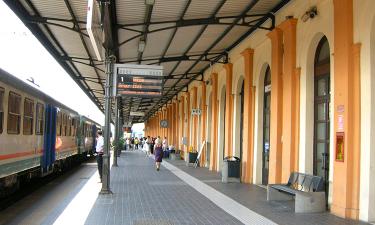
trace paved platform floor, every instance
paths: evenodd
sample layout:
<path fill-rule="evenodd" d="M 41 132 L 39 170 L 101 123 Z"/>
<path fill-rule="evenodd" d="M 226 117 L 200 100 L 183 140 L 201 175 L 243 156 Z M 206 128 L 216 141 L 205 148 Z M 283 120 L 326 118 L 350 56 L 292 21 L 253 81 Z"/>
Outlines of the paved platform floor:
<path fill-rule="evenodd" d="M 114 193 L 112 196 L 99 196 L 94 205 L 87 219 L 86 224 L 216 224 L 336 224 L 344 225 L 357 224 L 366 224 L 360 222 L 341 219 L 329 213 L 313 214 L 294 214 L 293 202 L 266 202 L 266 189 L 253 185 L 236 183 L 222 184 L 220 175 L 205 168 L 199 168 L 187 167 L 185 162 L 181 160 L 172 161 L 164 159 L 163 166 L 160 171 L 155 171 L 153 159 L 146 157 L 143 152 L 125 152 L 119 159 L 119 167 L 112 168 L 112 189 Z"/>
<path fill-rule="evenodd" d="M 160 171 L 155 170 L 152 157 L 146 157 L 144 153 L 139 151 L 127 151 L 122 153 L 118 161 L 119 166 L 111 168 L 111 185 L 112 195 L 98 195 L 101 187 L 99 180 L 95 162 L 83 164 L 79 169 L 73 171 L 54 181 L 4 211 L 0 213 L 0 224 L 87 224 L 91 225 L 118 224 L 140 225 L 209 224 L 219 225 L 230 224 L 335 224 L 343 225 L 366 224 L 361 222 L 341 219 L 328 213 L 312 214 L 294 214 L 293 202 L 266 202 L 266 189 L 254 185 L 235 183 L 222 184 L 220 175 L 205 168 L 199 168 L 187 167 L 184 161 L 180 160 L 173 161 L 165 160 Z"/>
<path fill-rule="evenodd" d="M 278 224 L 293 225 L 315 225 L 319 224 L 328 225 L 360 225 L 369 224 L 363 222 L 343 219 L 335 216 L 328 212 L 323 213 L 299 214 L 294 213 L 294 201 L 274 201 L 268 202 L 266 199 L 266 188 L 256 185 L 237 183 L 221 183 L 221 174 L 210 171 L 206 168 L 195 168 L 191 166 L 188 167 L 184 161 L 180 160 L 170 161 L 172 160 L 165 160 L 194 177 L 198 179 L 229 197 L 253 211 L 268 218 Z"/>

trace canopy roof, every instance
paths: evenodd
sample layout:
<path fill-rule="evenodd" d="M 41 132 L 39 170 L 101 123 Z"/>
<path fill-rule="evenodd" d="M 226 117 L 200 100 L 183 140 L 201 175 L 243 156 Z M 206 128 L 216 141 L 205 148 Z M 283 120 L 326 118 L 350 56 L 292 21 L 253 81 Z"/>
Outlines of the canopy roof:
<path fill-rule="evenodd" d="M 186 90 L 188 84 L 195 80 L 202 80 L 204 71 L 213 63 L 226 63 L 228 59 L 228 52 L 257 29 L 264 29 L 271 30 L 274 26 L 274 13 L 291 0 L 150 0 L 101 0 L 102 5 L 110 12 L 108 18 L 103 20 L 103 26 L 110 27 L 110 43 L 106 44 L 115 56 L 117 63 L 127 63 L 160 65 L 164 66 L 164 89 L 160 98 L 132 97 L 122 99 L 122 115 L 126 121 L 133 123 L 142 122 L 169 101 L 181 91 Z M 4 0 L 80 87 L 99 108 L 104 112 L 104 97 L 105 71 L 104 62 L 97 60 L 86 30 L 87 1 L 79 0 L 60 0 L 56 1 L 34 0 L 15 1 L 11 0 Z M 145 117 L 138 117 L 130 116 L 130 111 L 145 112 Z M 139 43 L 142 39 L 146 43 L 144 51 L 139 51 Z"/>

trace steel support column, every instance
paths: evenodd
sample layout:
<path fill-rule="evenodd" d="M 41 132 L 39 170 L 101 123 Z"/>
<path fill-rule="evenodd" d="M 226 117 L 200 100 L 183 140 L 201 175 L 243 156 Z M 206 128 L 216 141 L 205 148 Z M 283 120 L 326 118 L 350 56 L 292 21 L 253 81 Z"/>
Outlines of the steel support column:
<path fill-rule="evenodd" d="M 106 73 L 105 96 L 105 116 L 104 139 L 104 146 L 103 163 L 102 188 L 100 192 L 100 194 L 110 194 L 112 193 L 110 189 L 110 134 L 111 112 L 111 93 L 112 75 L 113 57 L 109 56 L 106 56 L 105 65 L 106 63 Z"/>
<path fill-rule="evenodd" d="M 119 149 L 119 127 L 120 123 L 119 116 L 119 111 L 120 97 L 116 97 L 115 102 L 115 137 L 115 143 L 113 163 L 113 166 L 117 167 L 118 166 L 117 162 L 117 158 Z"/>

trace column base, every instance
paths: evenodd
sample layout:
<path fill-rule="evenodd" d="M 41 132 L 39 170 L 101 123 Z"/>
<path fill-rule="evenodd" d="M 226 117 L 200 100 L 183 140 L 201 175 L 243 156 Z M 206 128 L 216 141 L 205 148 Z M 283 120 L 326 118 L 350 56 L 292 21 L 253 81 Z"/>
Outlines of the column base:
<path fill-rule="evenodd" d="M 359 209 L 355 209 L 345 208 L 332 204 L 331 206 L 331 210 L 332 214 L 333 214 L 340 217 L 348 219 L 359 220 Z"/>
<path fill-rule="evenodd" d="M 114 193 L 110 190 L 102 190 L 98 193 L 101 195 L 105 195 L 112 194 Z"/>

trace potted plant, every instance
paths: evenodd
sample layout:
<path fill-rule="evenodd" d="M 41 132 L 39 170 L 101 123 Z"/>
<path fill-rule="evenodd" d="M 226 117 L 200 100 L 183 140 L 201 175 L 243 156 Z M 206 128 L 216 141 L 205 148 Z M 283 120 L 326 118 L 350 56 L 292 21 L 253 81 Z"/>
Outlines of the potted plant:
<path fill-rule="evenodd" d="M 190 146 L 189 148 L 188 155 L 188 163 L 195 163 L 196 159 L 197 159 L 198 153 L 193 147 L 194 146 Z"/>

